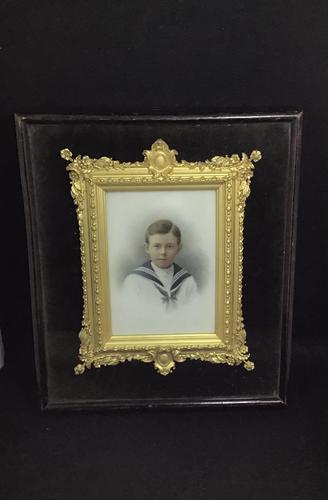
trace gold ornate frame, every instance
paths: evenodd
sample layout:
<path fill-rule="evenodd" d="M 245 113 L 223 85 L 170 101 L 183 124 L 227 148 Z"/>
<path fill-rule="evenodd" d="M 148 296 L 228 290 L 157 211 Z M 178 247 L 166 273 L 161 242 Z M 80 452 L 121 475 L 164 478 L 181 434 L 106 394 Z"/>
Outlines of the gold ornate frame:
<path fill-rule="evenodd" d="M 261 159 L 261 153 L 255 150 L 249 155 L 216 156 L 209 160 L 192 162 L 176 160 L 177 151 L 173 150 L 162 140 L 158 139 L 149 150 L 144 151 L 144 161 L 132 163 L 121 163 L 108 157 L 93 159 L 87 156 L 74 158 L 68 148 L 61 151 L 61 157 L 69 162 L 67 168 L 70 178 L 72 195 L 76 208 L 80 234 L 83 296 L 84 302 L 79 354 L 80 362 L 75 368 L 75 374 L 81 374 L 90 366 L 112 365 L 133 360 L 152 362 L 159 373 L 165 375 L 171 373 L 177 363 L 188 359 L 233 365 L 243 364 L 247 370 L 255 369 L 248 350 L 242 312 L 243 236 L 245 202 L 250 193 L 250 180 L 253 175 L 254 163 Z M 127 191 L 146 190 L 188 190 L 211 189 L 216 191 L 216 241 L 216 262 L 215 333 L 118 336 L 111 333 L 110 290 L 108 277 L 109 270 L 106 225 L 105 192 L 123 189 Z"/>

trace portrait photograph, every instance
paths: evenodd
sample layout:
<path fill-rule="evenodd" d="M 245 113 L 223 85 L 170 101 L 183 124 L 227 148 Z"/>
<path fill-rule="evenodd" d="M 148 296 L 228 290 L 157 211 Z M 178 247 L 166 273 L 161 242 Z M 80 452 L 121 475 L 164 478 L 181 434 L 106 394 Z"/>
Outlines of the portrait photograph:
<path fill-rule="evenodd" d="M 124 192 L 107 192 L 106 197 L 110 303 L 112 323 L 112 331 L 115 335 L 215 333 L 215 300 L 216 200 L 217 193 L 213 190 L 202 190 L 148 191 Z"/>

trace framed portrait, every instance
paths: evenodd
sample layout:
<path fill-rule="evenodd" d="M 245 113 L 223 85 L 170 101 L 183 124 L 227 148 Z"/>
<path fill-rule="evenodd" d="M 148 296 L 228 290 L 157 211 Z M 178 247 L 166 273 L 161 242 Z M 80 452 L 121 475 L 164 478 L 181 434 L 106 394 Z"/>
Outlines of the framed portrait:
<path fill-rule="evenodd" d="M 154 340 L 158 341 L 160 335 L 169 335 L 170 343 L 173 335 L 184 335 L 180 341 L 187 335 L 215 333 L 215 269 L 216 203 L 214 190 L 153 190 L 147 191 L 135 191 L 106 193 L 106 203 L 108 228 L 107 245 L 109 252 L 109 267 L 112 331 L 113 336 L 132 335 L 135 346 L 135 336 L 154 336 Z M 209 227 L 204 228 L 199 210 L 201 205 Z M 204 234 L 198 240 L 196 234 Z"/>
<path fill-rule="evenodd" d="M 29 243 L 32 306 L 36 352 L 42 405 L 44 409 L 118 408 L 198 405 L 285 404 L 291 329 L 297 195 L 297 169 L 300 145 L 301 114 L 297 112 L 268 115 L 162 116 L 95 116 L 17 115 L 16 120 Z"/>

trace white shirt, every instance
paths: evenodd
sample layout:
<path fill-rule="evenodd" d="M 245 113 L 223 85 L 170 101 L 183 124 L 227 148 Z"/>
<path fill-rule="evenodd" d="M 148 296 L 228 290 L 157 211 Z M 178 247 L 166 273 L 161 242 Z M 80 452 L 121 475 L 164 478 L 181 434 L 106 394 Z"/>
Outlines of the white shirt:
<path fill-rule="evenodd" d="M 121 300 L 119 326 L 116 333 L 127 334 L 140 334 L 187 333 L 193 325 L 192 317 L 198 312 L 198 308 L 193 302 L 199 298 L 196 283 L 193 277 L 181 268 L 174 275 L 174 265 L 167 269 L 162 269 L 152 263 L 148 268 L 150 278 L 134 273 L 129 274 L 124 281 L 121 291 Z M 136 271 L 144 269 L 141 265 Z"/>
<path fill-rule="evenodd" d="M 197 287 L 195 280 L 191 275 L 185 277 L 176 290 L 172 291 L 171 288 L 175 278 L 182 274 L 187 272 L 183 269 L 174 276 L 174 269 L 173 265 L 166 269 L 162 269 L 151 262 L 151 266 L 150 273 L 161 282 L 162 286 L 158 282 L 154 282 L 151 275 L 147 277 L 132 273 L 128 275 L 124 281 L 123 288 L 123 292 L 130 303 L 134 303 L 138 302 L 144 307 L 150 307 L 166 311 L 176 309 L 183 305 L 189 304 L 192 300 L 198 296 Z"/>
<path fill-rule="evenodd" d="M 169 293 L 172 284 L 173 282 L 174 268 L 172 264 L 169 268 L 164 269 L 160 268 L 152 262 L 151 261 L 151 265 L 156 274 L 157 275 L 164 286 L 164 287 Z"/>

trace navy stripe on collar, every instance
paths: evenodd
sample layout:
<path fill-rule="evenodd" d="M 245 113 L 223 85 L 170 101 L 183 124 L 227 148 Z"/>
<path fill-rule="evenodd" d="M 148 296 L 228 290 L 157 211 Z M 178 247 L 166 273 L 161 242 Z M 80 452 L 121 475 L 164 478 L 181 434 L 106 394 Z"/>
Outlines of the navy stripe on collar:
<path fill-rule="evenodd" d="M 138 267 L 138 268 L 131 272 L 131 274 L 135 274 L 143 277 L 150 280 L 159 285 L 165 289 L 163 284 L 156 274 L 149 260 L 142 265 Z M 173 281 L 171 286 L 170 291 L 174 291 L 178 289 L 182 282 L 187 278 L 191 276 L 189 273 L 176 263 L 173 263 L 174 270 L 173 277 Z"/>
<path fill-rule="evenodd" d="M 176 263 L 173 263 L 173 276 L 174 276 L 180 271 L 184 269 Z M 151 261 L 148 261 L 141 265 L 140 267 L 144 267 L 149 269 L 153 271 L 155 271 L 154 270 L 151 264 Z"/>

